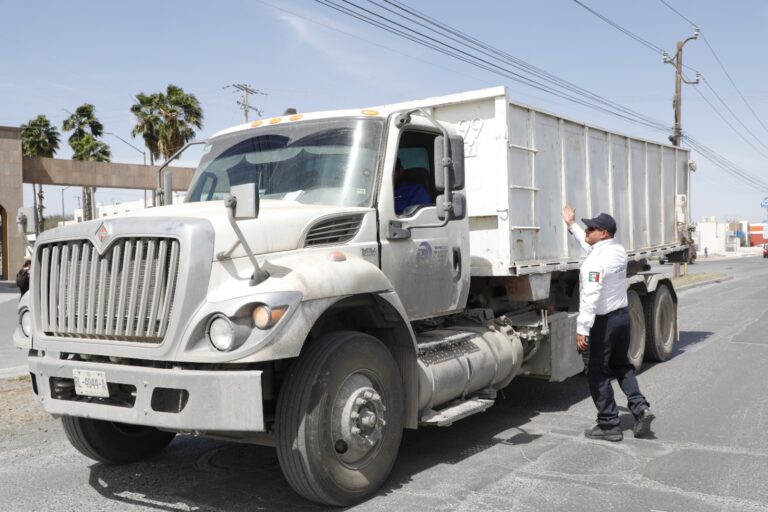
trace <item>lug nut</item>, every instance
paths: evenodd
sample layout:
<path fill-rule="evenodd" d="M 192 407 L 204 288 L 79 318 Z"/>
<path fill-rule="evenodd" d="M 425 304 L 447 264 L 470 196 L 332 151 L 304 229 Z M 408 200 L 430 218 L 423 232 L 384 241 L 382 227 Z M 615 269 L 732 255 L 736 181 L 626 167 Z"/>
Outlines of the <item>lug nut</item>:
<path fill-rule="evenodd" d="M 354 425 L 351 429 L 351 433 L 354 435 L 359 435 L 361 431 L 358 427 L 354 427 Z"/>
<path fill-rule="evenodd" d="M 381 398 L 380 394 L 374 393 L 371 399 L 374 401 L 379 401 Z"/>
<path fill-rule="evenodd" d="M 356 411 L 352 411 L 350 415 L 351 419 L 355 420 L 359 418 L 359 413 Z"/>
<path fill-rule="evenodd" d="M 363 397 L 370 400 L 374 395 L 370 391 L 366 391 L 363 393 Z"/>
<path fill-rule="evenodd" d="M 360 406 L 365 405 L 366 401 L 362 398 L 356 398 L 354 403 L 355 403 L 356 406 Z"/>

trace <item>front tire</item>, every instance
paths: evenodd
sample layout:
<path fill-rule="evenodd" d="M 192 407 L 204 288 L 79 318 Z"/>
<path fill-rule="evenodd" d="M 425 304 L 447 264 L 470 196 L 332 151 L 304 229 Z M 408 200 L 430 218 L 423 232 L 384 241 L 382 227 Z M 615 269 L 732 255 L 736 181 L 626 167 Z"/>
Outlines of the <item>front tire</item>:
<path fill-rule="evenodd" d="M 638 293 L 634 290 L 628 290 L 627 294 L 630 320 L 630 335 L 628 357 L 630 363 L 634 366 L 636 371 L 640 370 L 644 358 L 646 342 L 646 327 L 642 301 Z"/>
<path fill-rule="evenodd" d="M 668 285 L 660 283 L 655 292 L 648 295 L 645 306 L 646 322 L 646 356 L 648 360 L 660 362 L 668 359 L 671 355 L 677 331 L 677 309 Z"/>
<path fill-rule="evenodd" d="M 298 359 L 287 375 L 278 399 L 276 418 L 277 453 L 283 473 L 293 489 L 307 499 L 322 504 L 344 506 L 361 501 L 377 490 L 387 478 L 395 461 L 402 436 L 404 407 L 402 380 L 397 364 L 384 344 L 374 337 L 358 332 L 336 332 L 315 340 Z"/>
<path fill-rule="evenodd" d="M 127 464 L 148 458 L 162 451 L 175 437 L 175 433 L 161 431 L 151 427 L 133 425 L 79 417 L 63 416 L 62 423 L 66 436 L 72 445 L 80 452 L 87 457 L 106 464 L 117 465 Z"/>

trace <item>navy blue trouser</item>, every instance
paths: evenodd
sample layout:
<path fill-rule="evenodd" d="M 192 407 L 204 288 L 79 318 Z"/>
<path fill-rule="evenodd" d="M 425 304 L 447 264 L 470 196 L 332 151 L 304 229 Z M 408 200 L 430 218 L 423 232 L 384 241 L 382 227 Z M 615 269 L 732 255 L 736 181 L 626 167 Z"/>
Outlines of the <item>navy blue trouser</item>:
<path fill-rule="evenodd" d="M 597 424 L 604 428 L 618 427 L 620 422 L 610 378 L 615 377 L 628 400 L 628 407 L 636 419 L 649 405 L 639 388 L 634 368 L 628 358 L 630 332 L 628 308 L 623 308 L 604 315 L 597 315 L 589 336 L 589 348 L 583 355 L 590 392 L 598 412 L 597 417 Z"/>

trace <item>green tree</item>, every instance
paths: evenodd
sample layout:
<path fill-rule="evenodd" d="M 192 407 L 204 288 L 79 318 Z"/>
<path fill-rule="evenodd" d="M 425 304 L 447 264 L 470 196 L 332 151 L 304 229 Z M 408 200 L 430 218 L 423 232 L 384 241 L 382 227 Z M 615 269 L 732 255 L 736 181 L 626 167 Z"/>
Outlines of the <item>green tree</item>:
<path fill-rule="evenodd" d="M 39 115 L 25 124 L 20 125 L 22 130 L 21 134 L 23 155 L 29 157 L 45 157 L 52 158 L 55 154 L 59 147 L 60 139 L 60 135 L 56 127 L 52 125 L 45 115 Z"/>
<path fill-rule="evenodd" d="M 91 104 L 85 103 L 77 108 L 63 123 L 63 130 L 72 132 L 68 142 L 73 151 L 73 159 L 83 161 L 109 162 L 111 157 L 110 147 L 99 139 L 103 132 L 103 124 L 95 117 L 95 107 Z M 94 214 L 93 195 L 96 189 L 85 186 L 83 190 L 83 202 L 84 218 L 88 220 L 92 219 Z"/>
<path fill-rule="evenodd" d="M 136 95 L 137 104 L 131 105 L 130 110 L 136 119 L 136 124 L 130 133 L 134 137 L 141 135 L 148 150 L 150 155 L 150 165 L 154 165 L 156 159 L 160 159 L 159 142 L 159 138 L 160 126 L 162 123 L 157 106 L 158 94 L 147 95 L 143 92 Z"/>
<path fill-rule="evenodd" d="M 108 162 L 112 156 L 109 146 L 98 139 L 103 133 L 103 124 L 95 117 L 95 107 L 91 104 L 86 103 L 78 107 L 63 123 L 63 131 L 72 131 L 68 141 L 74 153 L 73 160 Z"/>
<path fill-rule="evenodd" d="M 60 135 L 56 127 L 52 125 L 45 115 L 39 115 L 25 124 L 21 125 L 22 132 L 21 133 L 23 155 L 27 157 L 45 157 L 52 158 L 55 154 L 59 147 L 60 139 Z M 38 224 L 36 227 L 37 232 L 44 230 L 43 219 L 43 212 L 44 208 L 43 201 L 44 197 L 42 184 L 38 185 L 33 183 L 33 201 L 37 212 Z"/>
<path fill-rule="evenodd" d="M 180 87 L 170 84 L 165 91 L 151 94 L 139 93 L 136 97 L 137 103 L 131 107 L 131 111 L 136 117 L 137 123 L 132 132 L 133 136 L 141 135 L 152 157 L 152 163 L 157 158 L 168 159 L 197 135 L 194 128 L 201 129 L 203 120 L 203 112 L 199 102 L 193 94 L 188 94 Z"/>

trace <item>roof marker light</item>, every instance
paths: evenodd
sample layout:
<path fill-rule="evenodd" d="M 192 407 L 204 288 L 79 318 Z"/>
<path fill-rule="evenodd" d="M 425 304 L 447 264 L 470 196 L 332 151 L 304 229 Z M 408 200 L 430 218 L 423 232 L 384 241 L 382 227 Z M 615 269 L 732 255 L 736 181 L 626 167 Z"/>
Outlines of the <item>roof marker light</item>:
<path fill-rule="evenodd" d="M 258 120 L 253 122 L 249 125 L 252 127 L 258 127 L 262 125 L 264 121 Z"/>
<path fill-rule="evenodd" d="M 282 118 L 278 117 L 277 118 L 273 118 L 268 122 L 273 125 L 280 123 L 282 120 Z"/>
<path fill-rule="evenodd" d="M 297 121 L 303 118 L 303 115 L 301 114 L 295 114 L 297 115 L 293 115 L 288 119 L 291 121 Z"/>
<path fill-rule="evenodd" d="M 361 112 L 363 115 L 372 116 L 378 116 L 379 114 L 379 112 L 375 110 L 371 109 L 363 109 L 365 110 L 361 110 Z"/>

